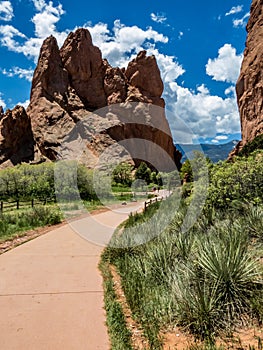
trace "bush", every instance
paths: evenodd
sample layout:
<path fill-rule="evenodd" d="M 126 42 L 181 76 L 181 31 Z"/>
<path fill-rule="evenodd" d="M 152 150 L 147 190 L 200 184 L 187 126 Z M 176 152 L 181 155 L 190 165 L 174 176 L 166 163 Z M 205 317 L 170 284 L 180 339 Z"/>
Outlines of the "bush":
<path fill-rule="evenodd" d="M 247 202 L 254 204 L 263 203 L 263 162 L 262 160 L 263 154 L 259 152 L 253 154 L 247 158 L 235 158 L 234 163 L 220 162 L 211 170 L 210 179 L 210 184 L 208 198 L 208 205 L 214 206 L 216 208 L 227 209 L 233 207 L 237 201 L 242 203 Z"/>
<path fill-rule="evenodd" d="M 250 154 L 256 150 L 262 150 L 263 148 L 263 133 L 255 138 L 250 142 L 247 143 L 239 153 L 239 156 L 246 156 L 246 157 L 250 155 Z"/>

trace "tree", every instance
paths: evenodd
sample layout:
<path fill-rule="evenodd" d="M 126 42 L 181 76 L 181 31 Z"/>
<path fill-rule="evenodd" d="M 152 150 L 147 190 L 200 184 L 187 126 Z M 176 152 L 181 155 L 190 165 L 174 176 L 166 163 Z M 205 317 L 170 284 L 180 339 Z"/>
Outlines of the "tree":
<path fill-rule="evenodd" d="M 193 180 L 193 175 L 191 163 L 189 159 L 187 159 L 183 164 L 180 171 L 181 179 L 185 181 L 186 182 L 192 182 Z"/>
<path fill-rule="evenodd" d="M 151 174 L 150 179 L 151 177 L 151 182 L 154 184 L 158 185 L 157 175 L 155 171 L 154 170 Z"/>
<path fill-rule="evenodd" d="M 113 171 L 112 175 L 113 179 L 113 180 L 116 184 L 120 184 L 126 186 L 130 186 L 132 182 L 133 178 L 132 177 L 132 173 L 133 167 L 128 163 L 123 162 L 119 164 L 118 164 Z"/>
<path fill-rule="evenodd" d="M 208 172 L 212 167 L 213 166 L 210 159 L 203 154 L 202 152 L 198 151 L 193 151 L 193 158 L 191 159 L 187 159 L 183 164 L 180 171 L 181 175 L 181 179 L 185 181 L 186 182 L 190 182 L 195 181 L 208 176 Z"/>
<path fill-rule="evenodd" d="M 147 184 L 150 184 L 151 180 L 151 171 L 149 167 L 147 166 L 145 162 L 141 162 L 135 173 L 135 178 L 138 179 L 144 180 Z"/>

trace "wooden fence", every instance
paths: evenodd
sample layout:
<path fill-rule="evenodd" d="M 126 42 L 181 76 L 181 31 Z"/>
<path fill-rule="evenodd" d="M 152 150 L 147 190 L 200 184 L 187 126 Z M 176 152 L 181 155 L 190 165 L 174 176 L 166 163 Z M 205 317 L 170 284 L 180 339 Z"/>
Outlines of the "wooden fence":
<path fill-rule="evenodd" d="M 30 200 L 25 200 L 5 201 L 0 201 L 0 212 L 2 213 L 6 211 L 10 211 L 28 208 L 29 207 L 34 208 L 34 206 L 42 204 L 42 205 L 46 205 L 48 203 L 55 202 L 55 200 L 50 198 L 41 199 L 37 198 L 34 198 Z"/>
<path fill-rule="evenodd" d="M 154 203 L 159 202 L 161 202 L 163 199 L 163 197 L 157 197 L 150 199 L 144 202 L 144 211 L 146 211 L 148 206 L 149 206 Z"/>

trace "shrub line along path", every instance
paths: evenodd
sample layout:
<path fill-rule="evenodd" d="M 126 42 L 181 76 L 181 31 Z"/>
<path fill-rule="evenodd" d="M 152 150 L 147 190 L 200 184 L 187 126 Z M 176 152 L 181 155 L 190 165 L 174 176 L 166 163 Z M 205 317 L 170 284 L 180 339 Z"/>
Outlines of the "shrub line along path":
<path fill-rule="evenodd" d="M 0 260 L 0 325 L 1 343 L 0 348 L 4 350 L 88 350 L 108 350 L 110 346 L 105 323 L 105 313 L 103 309 L 103 293 L 102 280 L 98 266 L 103 247 L 90 242 L 82 238 L 68 224 L 57 228 L 43 235 L 1 255 Z M 101 222 L 111 232 L 122 222 L 127 218 L 130 212 L 138 210 L 142 204 L 132 203 L 115 211 L 108 211 L 74 221 L 74 227 L 86 227 L 91 238 L 99 235 L 97 221 Z"/>

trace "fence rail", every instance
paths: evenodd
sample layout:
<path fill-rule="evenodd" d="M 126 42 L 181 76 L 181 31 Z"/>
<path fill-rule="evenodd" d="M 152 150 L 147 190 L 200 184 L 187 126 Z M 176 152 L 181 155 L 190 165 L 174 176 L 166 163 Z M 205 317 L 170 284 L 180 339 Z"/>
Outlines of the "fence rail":
<path fill-rule="evenodd" d="M 9 211 L 22 209 L 28 207 L 34 208 L 34 206 L 42 204 L 43 205 L 47 204 L 48 203 L 55 202 L 55 200 L 51 198 L 39 199 L 41 198 L 33 198 L 29 200 L 24 200 L 6 201 L 0 201 L 0 212 L 2 213 L 5 211 Z"/>
<path fill-rule="evenodd" d="M 159 202 L 161 202 L 163 199 L 163 197 L 157 197 L 150 199 L 144 202 L 144 211 L 146 211 L 148 206 L 149 206 L 154 203 Z"/>

